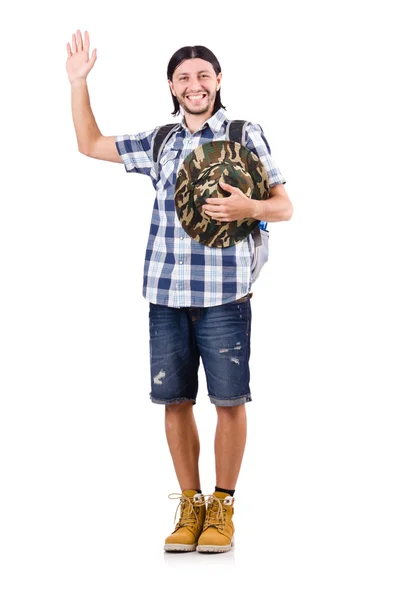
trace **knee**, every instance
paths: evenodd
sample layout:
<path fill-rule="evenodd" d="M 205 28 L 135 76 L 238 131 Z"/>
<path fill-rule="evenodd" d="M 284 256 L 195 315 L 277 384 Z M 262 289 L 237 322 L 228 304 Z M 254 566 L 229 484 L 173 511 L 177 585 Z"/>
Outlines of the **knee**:
<path fill-rule="evenodd" d="M 182 402 L 182 403 L 166 405 L 165 410 L 165 421 L 166 429 L 169 430 L 175 427 L 184 426 L 192 420 L 193 416 L 193 406 L 191 402 Z"/>
<path fill-rule="evenodd" d="M 227 420 L 225 419 L 231 420 L 238 419 L 245 416 L 246 410 L 245 404 L 241 404 L 241 405 L 225 407 L 216 406 L 217 416 L 218 414 L 218 419 Z"/>
<path fill-rule="evenodd" d="M 186 402 L 182 402 L 173 404 L 169 404 L 165 406 L 165 411 L 167 416 L 168 415 L 185 414 L 193 410 L 193 403 L 189 401 L 184 401 Z"/>

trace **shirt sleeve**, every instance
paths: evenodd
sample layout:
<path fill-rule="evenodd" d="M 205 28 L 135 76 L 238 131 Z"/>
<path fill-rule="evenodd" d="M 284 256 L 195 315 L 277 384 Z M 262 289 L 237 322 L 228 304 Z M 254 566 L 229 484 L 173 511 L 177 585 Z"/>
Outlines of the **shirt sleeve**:
<path fill-rule="evenodd" d="M 246 132 L 246 147 L 257 155 L 263 163 L 269 178 L 269 186 L 272 187 L 279 184 L 285 184 L 286 181 L 270 153 L 270 148 L 261 126 L 258 124 L 248 124 Z"/>
<path fill-rule="evenodd" d="M 117 150 L 122 159 L 127 172 L 138 173 L 151 176 L 153 167 L 152 150 L 152 141 L 156 129 L 151 130 L 133 135 L 121 135 L 115 136 L 115 142 Z"/>

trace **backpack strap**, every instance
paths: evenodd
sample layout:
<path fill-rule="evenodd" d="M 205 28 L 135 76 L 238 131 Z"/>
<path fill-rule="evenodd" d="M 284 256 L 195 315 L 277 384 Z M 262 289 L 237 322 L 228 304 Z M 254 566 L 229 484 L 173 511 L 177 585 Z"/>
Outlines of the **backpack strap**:
<path fill-rule="evenodd" d="M 158 176 L 159 168 L 159 161 L 163 150 L 166 143 L 171 136 L 173 132 L 178 129 L 180 124 L 173 123 L 158 127 L 154 134 L 152 141 L 152 154 L 156 177 Z"/>
<path fill-rule="evenodd" d="M 229 120 L 227 124 L 226 131 L 226 140 L 233 141 L 239 143 L 243 146 L 245 146 L 245 135 L 246 129 L 249 123 L 248 121 L 238 120 Z"/>
<path fill-rule="evenodd" d="M 254 228 L 255 229 L 251 232 L 252 238 L 253 236 L 254 244 L 255 248 L 262 245 L 263 241 L 262 240 L 261 229 L 263 228 L 259 225 L 263 223 L 262 220 L 258 226 Z M 267 231 L 267 228 L 263 230 Z"/>
<path fill-rule="evenodd" d="M 246 130 L 247 126 L 251 123 L 249 121 L 237 120 L 231 120 L 227 122 L 226 133 L 226 139 L 232 141 L 240 143 L 243 146 L 245 146 Z M 267 230 L 267 222 L 261 221 L 259 225 L 253 230 L 252 235 L 254 239 L 255 246 L 262 245 L 261 235 L 259 229 Z M 265 141 L 269 154 L 271 153 L 269 145 L 265 137 Z"/>
<path fill-rule="evenodd" d="M 228 122 L 226 129 L 226 139 L 240 143 L 243 146 L 245 146 L 246 129 L 250 122 L 248 121 L 236 120 L 232 120 Z M 269 145 L 266 139 L 263 134 L 263 137 L 269 154 L 271 154 L 271 150 Z"/>

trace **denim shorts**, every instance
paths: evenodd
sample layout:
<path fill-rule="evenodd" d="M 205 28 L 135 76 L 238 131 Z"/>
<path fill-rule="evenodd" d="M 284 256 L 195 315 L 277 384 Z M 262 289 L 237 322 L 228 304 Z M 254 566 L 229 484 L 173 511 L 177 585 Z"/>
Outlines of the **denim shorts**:
<path fill-rule="evenodd" d="M 150 330 L 151 388 L 150 398 L 154 403 L 166 405 L 189 401 L 195 404 L 198 390 L 198 370 L 201 357 L 205 372 L 210 402 L 218 406 L 234 406 L 251 401 L 249 382 L 250 376 L 249 367 L 251 324 L 251 313 L 250 296 L 248 295 L 236 301 L 213 307 L 174 308 L 150 303 L 149 320 Z"/>

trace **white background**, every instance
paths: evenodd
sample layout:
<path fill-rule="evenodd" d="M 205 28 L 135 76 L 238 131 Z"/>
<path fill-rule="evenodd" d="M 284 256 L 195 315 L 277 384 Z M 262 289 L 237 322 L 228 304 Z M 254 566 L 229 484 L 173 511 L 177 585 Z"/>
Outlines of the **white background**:
<path fill-rule="evenodd" d="M 277 600 L 396 599 L 396 319 L 395 315 L 396 207 L 395 31 L 389 2 L 253 2 L 232 6 L 221 2 L 143 3 L 121 1 L 103 4 L 81 0 L 64 3 L 25 2 L 3 12 L 1 44 L 1 157 L 0 259 L 1 445 L 0 497 L 1 599 L 89 600 L 192 596 L 255 597 Z M 141 294 L 143 261 L 153 201 L 150 179 L 126 174 L 123 165 L 92 160 L 78 153 L 70 108 L 70 87 L 66 72 L 66 44 L 77 29 L 88 30 L 99 57 L 88 79 L 93 111 L 103 135 L 137 133 L 171 121 L 172 102 L 166 79 L 167 60 L 181 45 L 206 45 L 217 55 L 223 70 L 222 97 L 228 116 L 262 123 L 295 209 L 292 221 L 271 225 L 270 260 L 253 290 L 252 403 L 247 406 L 249 438 L 235 497 L 236 547 L 223 556 L 164 556 L 163 539 L 171 532 L 176 503 L 166 496 L 179 490 L 164 434 L 163 409 L 149 402 L 148 304 Z M 207 494 L 214 489 L 213 439 L 216 419 L 202 376 L 196 413 L 201 439 L 202 489 Z"/>

